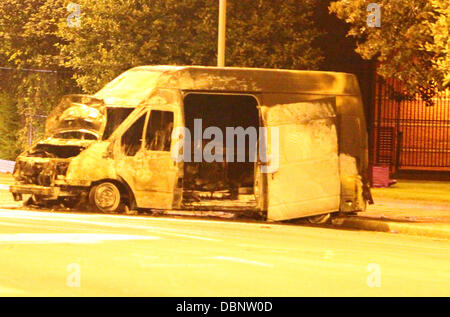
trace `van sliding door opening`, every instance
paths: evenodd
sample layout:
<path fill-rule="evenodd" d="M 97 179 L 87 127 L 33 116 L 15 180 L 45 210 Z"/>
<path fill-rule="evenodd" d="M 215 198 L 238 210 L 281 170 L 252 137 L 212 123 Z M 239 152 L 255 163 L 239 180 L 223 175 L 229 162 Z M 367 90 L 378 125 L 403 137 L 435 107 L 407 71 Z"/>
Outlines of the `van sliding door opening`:
<path fill-rule="evenodd" d="M 255 165 L 259 127 L 258 101 L 254 96 L 248 95 L 214 94 L 190 93 L 184 97 L 185 124 L 191 135 L 190 140 L 185 144 L 185 148 L 190 147 L 190 154 L 184 165 L 184 203 L 191 206 L 214 208 L 217 204 L 217 209 L 233 209 L 241 207 L 248 208 L 256 204 L 254 189 L 255 179 Z"/>

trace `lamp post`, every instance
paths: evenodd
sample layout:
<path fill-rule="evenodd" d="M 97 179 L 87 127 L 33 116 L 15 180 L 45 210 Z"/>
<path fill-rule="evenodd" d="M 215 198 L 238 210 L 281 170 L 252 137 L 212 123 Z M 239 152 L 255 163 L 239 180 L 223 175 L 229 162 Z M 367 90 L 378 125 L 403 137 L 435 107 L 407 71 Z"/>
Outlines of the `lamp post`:
<path fill-rule="evenodd" d="M 225 67 L 225 59 L 226 37 L 226 12 L 227 0 L 219 0 L 219 18 L 218 51 L 218 67 Z"/>

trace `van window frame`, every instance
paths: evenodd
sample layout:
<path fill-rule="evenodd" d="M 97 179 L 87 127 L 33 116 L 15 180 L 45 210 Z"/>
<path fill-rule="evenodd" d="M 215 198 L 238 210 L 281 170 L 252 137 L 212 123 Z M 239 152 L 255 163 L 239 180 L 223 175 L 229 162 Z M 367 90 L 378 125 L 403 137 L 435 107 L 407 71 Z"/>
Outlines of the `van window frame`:
<path fill-rule="evenodd" d="M 154 111 L 164 112 L 168 112 L 172 113 L 172 132 L 170 133 L 173 133 L 175 126 L 175 119 L 176 113 L 174 110 L 168 109 L 161 109 L 156 106 L 157 107 L 151 107 L 147 109 L 147 116 L 143 134 L 143 137 L 142 148 L 144 152 L 160 152 L 164 153 L 171 152 L 173 141 L 171 137 L 169 149 L 168 151 L 164 150 L 156 150 L 148 149 L 147 146 L 147 133 L 149 126 L 150 122 L 151 114 Z"/>
<path fill-rule="evenodd" d="M 119 145 L 120 150 L 124 156 L 129 157 L 134 157 L 141 151 L 142 151 L 144 143 L 144 133 L 149 116 L 149 112 L 146 108 L 145 112 L 142 113 L 136 116 L 138 118 L 134 120 L 124 129 L 124 132 L 120 134 L 119 141 Z M 134 124 L 138 122 L 143 116 L 145 116 L 144 120 L 144 124 L 142 130 L 140 146 L 139 148 L 134 155 L 129 155 L 124 151 L 123 146 L 123 141 L 122 141 L 124 136 Z"/>

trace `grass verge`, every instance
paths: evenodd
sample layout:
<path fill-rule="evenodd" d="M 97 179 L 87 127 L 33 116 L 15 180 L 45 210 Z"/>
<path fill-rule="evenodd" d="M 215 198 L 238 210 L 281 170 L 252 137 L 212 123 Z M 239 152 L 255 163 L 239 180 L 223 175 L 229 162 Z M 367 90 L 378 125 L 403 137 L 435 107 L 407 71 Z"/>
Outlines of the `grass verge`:
<path fill-rule="evenodd" d="M 450 182 L 438 181 L 428 181 L 406 180 L 398 180 L 398 183 L 388 188 L 372 188 L 372 193 L 375 199 L 409 200 L 442 203 L 450 204 Z"/>

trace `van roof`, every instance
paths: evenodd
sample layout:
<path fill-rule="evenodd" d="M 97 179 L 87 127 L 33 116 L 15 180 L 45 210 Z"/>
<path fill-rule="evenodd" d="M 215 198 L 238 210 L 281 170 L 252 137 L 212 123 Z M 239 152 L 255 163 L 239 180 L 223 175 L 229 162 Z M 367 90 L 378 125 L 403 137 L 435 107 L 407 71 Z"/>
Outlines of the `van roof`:
<path fill-rule="evenodd" d="M 306 93 L 326 95 L 360 95 L 359 85 L 355 75 L 346 73 L 315 71 L 251 68 L 226 67 L 226 68 L 199 66 L 139 66 L 128 71 L 140 71 L 144 70 L 161 72 L 161 76 L 155 86 L 162 88 L 175 88 L 183 90 L 246 92 L 287 93 Z"/>

